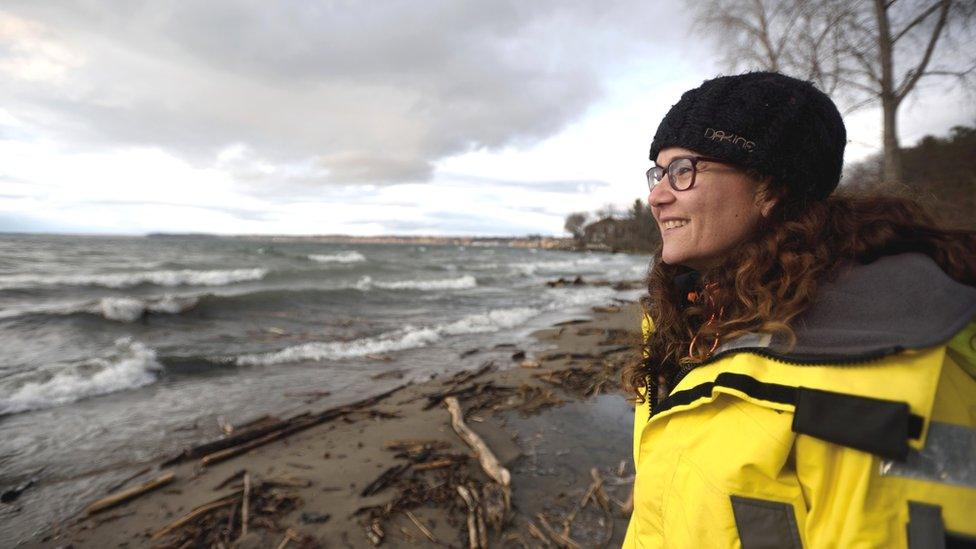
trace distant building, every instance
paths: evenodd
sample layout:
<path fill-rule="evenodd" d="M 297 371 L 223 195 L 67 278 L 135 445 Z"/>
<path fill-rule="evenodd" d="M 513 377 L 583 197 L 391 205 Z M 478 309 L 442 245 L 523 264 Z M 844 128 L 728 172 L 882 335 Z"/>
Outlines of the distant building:
<path fill-rule="evenodd" d="M 607 250 L 617 248 L 627 235 L 627 221 L 608 217 L 587 225 L 584 229 L 583 240 L 587 249 L 602 250 Z"/>

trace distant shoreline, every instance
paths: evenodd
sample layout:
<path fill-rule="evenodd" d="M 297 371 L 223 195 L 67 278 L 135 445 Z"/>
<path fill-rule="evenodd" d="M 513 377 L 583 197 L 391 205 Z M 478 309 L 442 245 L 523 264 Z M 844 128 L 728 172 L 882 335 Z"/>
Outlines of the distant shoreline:
<path fill-rule="evenodd" d="M 599 252 L 647 255 L 648 251 L 614 247 L 601 243 L 589 243 L 580 248 L 574 239 L 569 237 L 539 236 L 411 236 L 389 235 L 367 236 L 337 235 L 266 235 L 258 234 L 228 235 L 204 233 L 159 233 L 135 234 L 37 233 L 0 232 L 0 237 L 75 237 L 103 239 L 122 238 L 223 240 L 254 242 L 344 244 L 382 244 L 440 246 L 498 247 L 579 252 Z"/>
<path fill-rule="evenodd" d="M 540 236 L 512 237 L 441 236 L 403 236 L 391 235 L 369 236 L 334 235 L 217 235 L 194 233 L 149 233 L 147 238 L 213 238 L 252 241 L 263 241 L 301 243 L 355 244 L 397 244 L 420 245 L 451 245 L 481 247 L 502 247 L 535 248 L 563 250 L 573 250 L 575 245 L 572 238 Z"/>

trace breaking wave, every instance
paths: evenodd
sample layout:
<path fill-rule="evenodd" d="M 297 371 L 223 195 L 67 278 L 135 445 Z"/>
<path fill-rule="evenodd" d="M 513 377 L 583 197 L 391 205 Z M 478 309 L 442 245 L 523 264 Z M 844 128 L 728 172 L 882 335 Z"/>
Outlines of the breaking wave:
<path fill-rule="evenodd" d="M 251 268 L 249 269 L 212 270 L 171 270 L 79 275 L 16 275 L 0 276 L 0 290 L 55 286 L 98 286 L 112 288 L 126 288 L 146 284 L 152 284 L 162 286 L 217 286 L 231 284 L 237 282 L 259 280 L 265 277 L 269 270 L 261 268 Z"/>
<path fill-rule="evenodd" d="M 409 290 L 422 290 L 426 291 L 435 290 L 468 289 L 477 287 L 477 281 L 475 277 L 470 275 L 466 275 L 458 278 L 427 280 L 412 280 L 385 282 L 374 281 L 368 276 L 362 276 L 355 286 L 359 290 L 366 291 L 374 287 L 383 289 L 398 290 L 408 289 Z"/>
<path fill-rule="evenodd" d="M 157 298 L 107 297 L 96 300 L 70 303 L 46 304 L 33 306 L 8 308 L 0 312 L 0 319 L 32 315 L 67 316 L 77 314 L 92 314 L 110 320 L 124 322 L 133 322 L 142 318 L 148 314 L 180 314 L 193 308 L 199 303 L 199 296 L 183 296 L 165 295 Z"/>
<path fill-rule="evenodd" d="M 525 275 L 535 275 L 538 271 L 549 272 L 575 272 L 579 267 L 597 265 L 605 260 L 600 257 L 585 257 L 576 259 L 552 261 L 542 261 L 534 262 L 514 263 L 510 266 L 513 272 Z"/>
<path fill-rule="evenodd" d="M 323 263 L 353 263 L 366 261 L 366 259 L 359 251 L 345 251 L 335 254 L 328 255 L 320 254 L 311 254 L 306 257 L 313 261 Z"/>
<path fill-rule="evenodd" d="M 455 335 L 494 332 L 516 326 L 539 314 L 540 310 L 528 307 L 495 310 L 468 316 L 454 322 L 426 327 L 407 327 L 387 334 L 345 342 L 315 342 L 289 347 L 275 352 L 238 356 L 235 363 L 242 366 L 258 366 L 307 361 L 350 358 L 376 353 L 383 353 L 423 347 L 438 341 L 447 336 Z"/>
<path fill-rule="evenodd" d="M 148 347 L 129 338 L 121 338 L 116 341 L 112 350 L 104 357 L 98 357 L 70 365 L 55 373 L 31 374 L 37 379 L 14 381 L 0 388 L 0 415 L 58 406 L 86 398 L 144 386 L 155 382 L 162 367 L 157 361 L 155 351 Z"/>

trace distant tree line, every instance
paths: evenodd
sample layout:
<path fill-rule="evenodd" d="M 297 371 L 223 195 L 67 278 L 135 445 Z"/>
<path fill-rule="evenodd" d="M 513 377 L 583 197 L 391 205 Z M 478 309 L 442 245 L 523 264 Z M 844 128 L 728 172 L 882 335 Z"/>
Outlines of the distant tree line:
<path fill-rule="evenodd" d="M 891 193 L 912 198 L 922 203 L 937 220 L 951 227 L 976 230 L 976 127 L 964 126 L 954 126 L 947 137 L 924 136 L 915 146 L 902 149 L 901 154 L 903 174 L 903 184 L 883 183 L 883 155 L 879 153 L 846 168 L 842 184 L 854 191 Z"/>
<path fill-rule="evenodd" d="M 914 146 L 902 149 L 903 184 L 884 183 L 883 153 L 879 153 L 864 160 L 845 167 L 841 188 L 860 193 L 895 194 L 912 198 L 923 204 L 938 221 L 951 227 L 976 230 L 976 127 L 954 126 L 947 137 L 926 136 Z M 594 213 L 574 212 L 566 217 L 564 229 L 573 236 L 577 249 L 648 253 L 655 252 L 661 241 L 660 232 L 649 207 L 638 198 L 626 213 L 621 213 L 611 205 L 604 206 Z"/>

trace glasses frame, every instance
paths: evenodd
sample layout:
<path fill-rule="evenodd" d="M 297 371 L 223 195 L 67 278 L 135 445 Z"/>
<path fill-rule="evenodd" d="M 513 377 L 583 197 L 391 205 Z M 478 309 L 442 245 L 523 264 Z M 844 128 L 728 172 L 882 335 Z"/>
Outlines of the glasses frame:
<path fill-rule="evenodd" d="M 701 156 L 692 156 L 678 156 L 673 158 L 666 168 L 664 167 L 655 165 L 648 169 L 646 173 L 649 191 L 652 191 L 657 185 L 667 174 L 669 186 L 675 191 L 680 192 L 690 190 L 695 186 L 696 178 L 698 171 L 697 166 L 699 162 L 711 162 L 732 165 L 728 161 L 711 157 Z M 672 172 L 672 168 L 678 160 L 687 160 L 691 162 L 692 172 L 691 183 L 685 188 L 678 188 L 676 183 L 677 179 Z M 660 173 L 660 178 L 656 177 L 655 173 Z"/>

